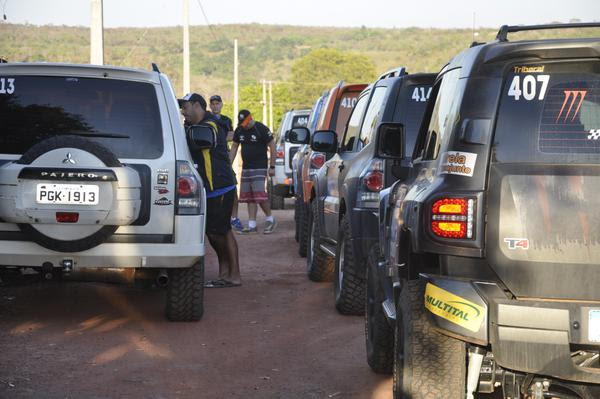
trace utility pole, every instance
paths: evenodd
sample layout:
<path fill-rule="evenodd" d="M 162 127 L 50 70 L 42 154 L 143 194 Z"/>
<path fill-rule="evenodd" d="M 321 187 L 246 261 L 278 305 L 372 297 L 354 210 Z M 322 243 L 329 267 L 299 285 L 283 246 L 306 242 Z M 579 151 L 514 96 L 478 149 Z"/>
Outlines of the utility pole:
<path fill-rule="evenodd" d="M 232 119 L 237 121 L 239 108 L 238 100 L 238 47 L 237 38 L 234 41 L 234 91 L 233 110 L 234 114 Z"/>
<path fill-rule="evenodd" d="M 90 35 L 90 64 L 103 65 L 103 0 L 91 0 L 91 12 Z"/>
<path fill-rule="evenodd" d="M 262 80 L 263 90 L 263 100 L 262 98 L 263 114 L 262 123 L 266 125 L 268 123 L 267 118 L 267 107 L 266 88 L 266 80 L 264 79 Z"/>
<path fill-rule="evenodd" d="M 274 128 L 273 125 L 273 107 L 272 88 L 272 81 L 269 81 L 269 127 L 272 132 Z"/>
<path fill-rule="evenodd" d="M 189 36 L 189 0 L 183 0 L 183 94 L 186 94 L 190 92 L 190 59 Z"/>

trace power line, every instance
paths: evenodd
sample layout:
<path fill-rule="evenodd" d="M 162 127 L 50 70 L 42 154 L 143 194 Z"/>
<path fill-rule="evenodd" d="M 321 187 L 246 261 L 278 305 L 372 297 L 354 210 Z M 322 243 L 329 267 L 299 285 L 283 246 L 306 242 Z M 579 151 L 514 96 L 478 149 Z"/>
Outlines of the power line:
<path fill-rule="evenodd" d="M 216 36 L 213 28 L 209 21 L 204 9 L 200 1 L 201 0 L 197 0 L 197 2 L 200 8 L 203 15 L 205 21 L 214 40 L 218 42 L 218 38 Z"/>

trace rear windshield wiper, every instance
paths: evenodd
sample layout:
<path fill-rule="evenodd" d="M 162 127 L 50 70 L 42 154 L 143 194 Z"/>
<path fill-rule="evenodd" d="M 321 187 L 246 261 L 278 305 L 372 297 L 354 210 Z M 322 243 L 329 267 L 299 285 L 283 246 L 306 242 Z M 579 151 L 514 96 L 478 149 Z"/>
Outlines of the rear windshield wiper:
<path fill-rule="evenodd" d="M 121 138 L 126 139 L 130 138 L 130 136 L 116 133 L 104 132 L 97 131 L 75 130 L 70 130 L 69 134 L 86 137 L 110 138 Z"/>

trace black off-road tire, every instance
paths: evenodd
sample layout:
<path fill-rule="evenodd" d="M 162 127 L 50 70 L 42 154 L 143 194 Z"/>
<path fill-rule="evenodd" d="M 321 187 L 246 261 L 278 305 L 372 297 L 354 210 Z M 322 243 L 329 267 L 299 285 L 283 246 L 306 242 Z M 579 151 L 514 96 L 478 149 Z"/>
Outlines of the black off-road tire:
<path fill-rule="evenodd" d="M 310 280 L 318 282 L 332 281 L 334 269 L 335 259 L 327 255 L 320 247 L 321 238 L 320 233 L 321 228 L 319 218 L 315 217 L 318 213 L 316 200 L 311 203 L 310 211 L 308 213 L 308 226 L 307 249 L 307 273 Z"/>
<path fill-rule="evenodd" d="M 271 209 L 275 210 L 284 209 L 284 197 L 276 194 L 275 195 L 272 179 L 269 179 L 268 188 L 268 193 L 270 200 L 270 205 Z"/>
<path fill-rule="evenodd" d="M 363 315 L 365 310 L 365 268 L 364 261 L 356 258 L 352 241 L 350 225 L 348 218 L 348 214 L 344 214 L 338 232 L 338 237 L 335 261 L 334 292 L 335 302 L 335 307 L 341 314 L 348 315 Z"/>
<path fill-rule="evenodd" d="M 466 390 L 466 343 L 441 334 L 435 331 L 429 321 L 424 304 L 425 283 L 421 280 L 413 280 L 404 283 L 401 292 L 396 317 L 394 357 L 394 376 L 393 380 L 394 399 L 427 399 L 434 398 L 455 399 L 464 398 Z"/>
<path fill-rule="evenodd" d="M 376 373 L 383 374 L 392 374 L 393 370 L 394 356 L 394 331 L 383 310 L 382 304 L 385 299 L 385 295 L 379 281 L 377 273 L 377 266 L 379 259 L 379 246 L 375 245 L 369 253 L 367 268 L 365 272 L 366 278 L 365 324 L 365 330 L 367 361 L 372 370 Z"/>
<path fill-rule="evenodd" d="M 166 317 L 172 321 L 197 321 L 202 318 L 204 309 L 203 307 L 204 277 L 204 259 L 188 268 L 178 268 L 169 270 L 169 281 L 167 290 L 166 305 Z"/>
<path fill-rule="evenodd" d="M 295 198 L 294 203 L 294 212 L 295 232 L 295 241 L 299 243 L 299 215 L 300 209 L 299 211 L 300 204 L 298 198 Z"/>
<path fill-rule="evenodd" d="M 303 201 L 299 206 L 299 216 L 298 220 L 299 230 L 299 247 L 298 252 L 301 257 L 307 257 L 308 246 L 309 240 L 309 227 L 310 229 L 309 222 L 309 208 Z"/>

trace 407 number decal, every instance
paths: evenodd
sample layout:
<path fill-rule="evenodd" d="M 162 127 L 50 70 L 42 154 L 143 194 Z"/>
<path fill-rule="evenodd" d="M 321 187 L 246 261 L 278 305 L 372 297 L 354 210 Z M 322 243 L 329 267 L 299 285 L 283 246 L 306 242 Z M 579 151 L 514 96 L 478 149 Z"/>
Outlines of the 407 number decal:
<path fill-rule="evenodd" d="M 537 97 L 538 100 L 544 100 L 549 80 L 551 75 L 527 75 L 523 76 L 517 75 L 513 77 L 513 78 L 508 91 L 508 95 L 518 101 L 522 98 L 528 101 L 535 99 Z"/>

